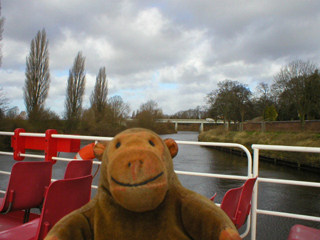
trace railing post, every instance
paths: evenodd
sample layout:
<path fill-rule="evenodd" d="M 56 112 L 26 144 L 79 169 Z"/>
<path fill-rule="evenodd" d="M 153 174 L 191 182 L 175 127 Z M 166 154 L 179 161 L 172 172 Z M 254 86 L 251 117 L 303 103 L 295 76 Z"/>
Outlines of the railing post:
<path fill-rule="evenodd" d="M 11 141 L 11 145 L 13 149 L 14 154 L 13 155 L 14 160 L 19 161 L 25 160 L 23 159 L 26 157 L 21 157 L 20 154 L 23 153 L 24 155 L 25 151 L 25 137 L 21 136 L 20 135 L 21 132 L 25 132 L 25 130 L 21 128 L 18 128 L 14 130 L 14 134 L 12 137 Z"/>
<path fill-rule="evenodd" d="M 175 131 L 178 132 L 178 122 L 176 120 L 175 125 Z"/>
<path fill-rule="evenodd" d="M 252 198 L 251 212 L 252 216 L 251 233 L 251 240 L 256 240 L 257 219 L 257 214 L 258 192 L 258 188 L 259 178 L 257 178 L 253 191 Z M 253 152 L 253 177 L 258 177 L 259 172 L 259 149 L 255 149 L 254 147 Z"/>
<path fill-rule="evenodd" d="M 53 129 L 48 129 L 45 133 L 45 161 L 51 161 L 54 165 L 56 162 L 56 160 L 53 160 L 52 157 L 57 157 L 57 145 L 58 139 L 56 138 L 52 138 L 52 134 L 57 134 L 57 131 Z"/>

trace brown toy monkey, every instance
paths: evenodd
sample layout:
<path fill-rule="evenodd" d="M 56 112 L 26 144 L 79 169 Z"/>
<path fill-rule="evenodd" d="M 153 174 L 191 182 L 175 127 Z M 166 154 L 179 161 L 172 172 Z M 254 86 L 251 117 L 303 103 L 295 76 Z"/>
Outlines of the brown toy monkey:
<path fill-rule="evenodd" d="M 134 239 L 143 240 L 170 239 L 237 240 L 241 239 L 234 225 L 223 211 L 207 198 L 183 187 L 173 169 L 172 158 L 176 156 L 178 149 L 176 142 L 171 139 L 162 140 L 158 135 L 149 130 L 136 128 L 127 130 L 117 135 L 107 146 L 102 158 L 101 173 L 97 194 L 88 204 L 64 217 L 53 227 L 45 239 L 49 240 L 61 240 L 70 239 L 75 240 L 84 239 L 88 240 L 117 239 Z"/>

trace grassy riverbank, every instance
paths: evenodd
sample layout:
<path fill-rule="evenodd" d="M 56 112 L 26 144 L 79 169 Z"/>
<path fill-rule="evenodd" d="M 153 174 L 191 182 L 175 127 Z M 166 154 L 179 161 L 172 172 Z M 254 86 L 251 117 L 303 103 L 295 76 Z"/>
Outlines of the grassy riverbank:
<path fill-rule="evenodd" d="M 291 146 L 320 147 L 320 133 L 309 133 L 303 132 L 299 133 L 277 132 L 241 132 L 226 131 L 223 129 L 213 129 L 200 134 L 198 138 L 199 141 L 208 142 L 222 142 L 237 143 L 241 144 L 245 146 L 252 152 L 251 145 L 255 144 L 282 145 Z M 305 165 L 320 168 L 320 154 L 308 153 L 285 152 L 275 151 L 261 151 L 260 154 L 262 156 L 275 159 L 283 160 L 294 163 L 298 165 Z"/>

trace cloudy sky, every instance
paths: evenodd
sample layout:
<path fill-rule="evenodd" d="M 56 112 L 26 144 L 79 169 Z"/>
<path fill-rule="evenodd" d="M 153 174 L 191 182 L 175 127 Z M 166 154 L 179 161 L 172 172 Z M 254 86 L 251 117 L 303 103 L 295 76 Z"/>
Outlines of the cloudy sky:
<path fill-rule="evenodd" d="M 26 58 L 30 50 L 30 43 L 39 30 L 45 29 L 49 40 L 51 84 L 46 106 L 59 114 L 63 114 L 68 73 L 79 50 L 86 58 L 86 92 L 84 100 L 84 107 L 89 108 L 89 100 L 99 68 L 106 67 L 109 84 L 109 97 L 120 95 L 125 102 L 129 103 L 132 111 L 138 109 L 141 104 L 151 100 L 156 101 L 165 114 L 172 114 L 179 111 L 205 105 L 205 95 L 218 87 L 217 83 L 226 79 L 238 81 L 248 85 L 253 93 L 258 83 L 263 82 L 272 84 L 274 76 L 281 67 L 295 60 L 309 60 L 320 66 L 320 0 L 199 0 L 164 0 L 160 1 L 144 0 L 119 0 L 115 1 L 97 0 L 30 0 L 26 1 L 16 0 L 2 1 L 2 16 L 6 17 L 2 43 L 2 65 L 0 69 L 0 86 L 11 101 L 11 106 L 18 106 L 21 111 L 25 110 L 23 98 L 23 89 L 25 77 Z"/>

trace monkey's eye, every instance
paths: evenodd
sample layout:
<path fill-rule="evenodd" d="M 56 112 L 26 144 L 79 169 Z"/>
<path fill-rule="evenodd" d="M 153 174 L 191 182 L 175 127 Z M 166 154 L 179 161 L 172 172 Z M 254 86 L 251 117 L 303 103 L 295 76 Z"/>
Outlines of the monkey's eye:
<path fill-rule="evenodd" d="M 117 142 L 116 145 L 117 150 L 121 145 L 121 142 Z"/>
<path fill-rule="evenodd" d="M 155 146 L 154 142 L 151 140 L 149 140 L 149 144 L 152 146 Z"/>

